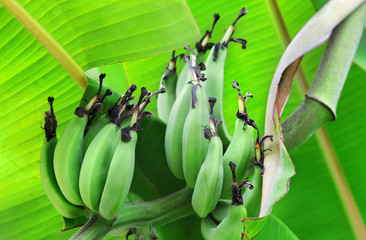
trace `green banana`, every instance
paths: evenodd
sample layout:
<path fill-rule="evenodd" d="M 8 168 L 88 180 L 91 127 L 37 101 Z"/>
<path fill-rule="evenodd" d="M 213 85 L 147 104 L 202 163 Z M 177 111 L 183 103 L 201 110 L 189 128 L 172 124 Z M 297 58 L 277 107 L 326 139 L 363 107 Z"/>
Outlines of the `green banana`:
<path fill-rule="evenodd" d="M 243 204 L 243 198 L 242 200 L 241 190 L 247 186 L 251 186 L 250 182 L 246 181 L 239 185 L 237 184 L 235 174 L 235 163 L 230 162 L 230 166 L 232 170 L 233 175 L 232 192 L 232 203 L 229 209 L 227 216 L 217 225 L 214 219 L 210 216 L 203 219 L 201 223 L 201 231 L 202 235 L 205 240 L 223 240 L 221 239 L 240 240 L 244 235 L 244 226 L 242 220 L 247 217 L 247 213 L 246 209 Z"/>
<path fill-rule="evenodd" d="M 90 125 L 85 134 L 83 142 L 83 156 L 85 156 L 86 151 L 92 141 L 103 127 L 112 121 L 112 119 L 118 119 L 118 117 L 113 115 L 119 114 L 124 111 L 127 107 L 128 102 L 133 98 L 131 96 L 136 89 L 136 85 L 132 84 L 127 90 L 126 92 L 122 97 L 114 106 L 109 109 L 108 108 L 108 112 L 99 117 L 97 120 Z"/>
<path fill-rule="evenodd" d="M 169 168 L 174 176 L 180 179 L 184 179 L 183 167 L 182 158 L 182 140 L 183 130 L 186 118 L 190 109 L 188 102 L 190 102 L 191 95 L 192 83 L 184 85 L 181 93 L 177 98 L 174 103 L 169 116 L 166 129 L 164 142 L 165 146 L 166 157 Z M 195 54 L 192 54 L 192 62 L 195 63 Z M 184 58 L 188 63 L 189 59 L 189 56 L 185 56 Z"/>
<path fill-rule="evenodd" d="M 89 146 L 93 140 L 101 130 L 105 126 L 111 121 L 110 117 L 108 113 L 106 113 L 101 116 L 94 122 L 92 124 L 89 128 L 84 137 L 83 144 L 83 151 L 82 155 L 85 156 L 85 154 Z"/>
<path fill-rule="evenodd" d="M 162 77 L 160 84 L 160 88 L 165 87 L 166 91 L 165 94 L 159 95 L 157 99 L 157 109 L 159 118 L 166 122 L 168 121 L 169 116 L 170 112 L 175 100 L 176 96 L 176 89 L 177 79 L 178 77 L 176 71 L 176 57 L 174 56 L 175 52 L 174 50 L 173 52 L 170 61 Z"/>
<path fill-rule="evenodd" d="M 100 214 L 105 218 L 109 220 L 115 217 L 125 201 L 130 188 L 134 172 L 135 158 L 135 149 L 138 137 L 137 134 L 137 128 L 140 123 L 142 116 L 150 113 L 143 111 L 146 106 L 154 95 L 164 92 L 164 89 L 160 89 L 154 93 L 147 93 L 146 89 L 142 87 L 140 98 L 134 109 L 130 124 L 130 125 L 122 129 L 118 144 L 113 156 L 108 172 L 99 207 Z M 142 99 L 147 95 L 147 96 L 143 101 Z"/>
<path fill-rule="evenodd" d="M 216 97 L 218 106 L 215 110 L 214 115 L 224 122 L 218 128 L 218 133 L 222 140 L 224 145 L 227 146 L 230 142 L 231 137 L 228 132 L 224 119 L 223 110 L 223 100 L 224 78 L 224 69 L 227 52 L 228 43 L 231 41 L 235 41 L 239 42 L 243 44 L 243 49 L 245 46 L 246 40 L 238 39 L 232 39 L 231 36 L 234 31 L 236 22 L 243 16 L 248 12 L 244 7 L 240 12 L 238 16 L 228 29 L 225 34 L 221 41 L 214 46 L 211 50 L 205 63 L 207 69 L 203 72 L 207 80 L 201 85 L 205 90 L 207 95 L 211 97 Z"/>
<path fill-rule="evenodd" d="M 114 218 L 118 212 L 120 208 L 125 201 L 131 184 L 134 171 L 135 157 L 135 150 L 137 139 L 137 134 L 135 130 L 131 130 L 130 133 L 131 139 L 126 142 L 123 140 L 119 140 L 117 147 L 113 155 L 110 166 L 108 171 L 106 180 L 102 195 L 100 201 L 99 210 L 101 215 L 105 218 L 109 220 Z"/>
<path fill-rule="evenodd" d="M 243 200 L 248 212 L 248 216 L 251 217 L 258 217 L 259 215 L 261 201 L 262 187 L 262 177 L 260 173 L 261 171 L 259 166 L 255 164 L 254 167 L 254 173 L 253 177 L 251 181 L 254 187 L 252 190 L 246 190 L 243 195 Z"/>
<path fill-rule="evenodd" d="M 210 49 L 212 45 L 209 41 L 211 37 L 214 27 L 217 21 L 220 17 L 218 14 L 214 14 L 214 20 L 210 31 L 207 30 L 204 37 L 198 42 L 196 44 L 196 48 L 193 54 L 190 55 L 191 59 L 193 59 L 192 55 L 194 54 L 196 57 L 195 61 L 197 61 L 197 63 L 201 63 L 205 61 L 206 51 Z M 178 77 L 176 87 L 176 96 L 178 97 L 180 93 L 183 89 L 186 84 L 191 80 L 190 68 L 188 64 L 185 64 Z M 192 65 L 196 65 L 196 63 L 192 63 Z"/>
<path fill-rule="evenodd" d="M 207 153 L 208 146 L 209 144 L 202 131 L 204 127 L 208 125 L 209 121 L 209 107 L 206 95 L 203 89 L 199 84 L 199 80 L 197 79 L 196 72 L 192 71 L 192 83 L 193 85 L 191 89 L 191 107 L 186 118 L 183 129 L 182 144 L 182 160 L 184 177 L 188 186 L 191 188 L 194 188 L 199 171 Z"/>
<path fill-rule="evenodd" d="M 223 157 L 224 175 L 224 179 L 222 193 L 221 197 L 226 199 L 230 199 L 232 195 L 231 192 L 231 185 L 232 177 L 231 170 L 229 166 L 229 162 L 231 161 L 235 162 L 236 166 L 236 173 L 238 181 L 241 182 L 248 168 L 249 164 L 254 148 L 253 128 L 248 123 L 248 115 L 246 110 L 245 103 L 248 97 L 254 97 L 249 92 L 243 97 L 241 92 L 239 88 L 239 84 L 234 81 L 232 86 L 238 90 L 239 98 L 238 96 L 239 105 L 239 109 L 237 113 L 237 117 L 235 125 L 235 129 L 234 134 L 230 143 Z"/>
<path fill-rule="evenodd" d="M 68 123 L 61 135 L 55 149 L 54 158 L 54 165 L 55 175 L 59 186 L 65 198 L 73 204 L 83 206 L 84 204 L 81 198 L 79 188 L 79 176 L 82 159 L 82 147 L 84 134 L 88 121 L 89 114 L 98 112 L 101 106 L 101 104 L 97 101 L 102 87 L 103 78 L 105 77 L 105 74 L 100 74 L 100 86 L 97 93 L 87 105 L 85 108 L 79 107 L 75 111 L 75 115 Z"/>
<path fill-rule="evenodd" d="M 219 199 L 219 200 L 215 208 L 212 212 L 211 214 L 215 221 L 220 222 L 228 215 L 229 209 L 231 205 L 231 199 Z"/>
<path fill-rule="evenodd" d="M 120 131 L 119 131 L 117 126 L 113 123 L 109 123 L 104 126 L 93 140 L 86 151 L 80 171 L 79 186 L 81 197 L 86 206 L 93 211 L 98 212 L 99 205 L 110 164 L 115 150 L 117 145 Z"/>
<path fill-rule="evenodd" d="M 213 211 L 220 197 L 223 179 L 223 169 L 222 162 L 223 146 L 220 137 L 219 138 L 216 131 L 217 125 L 222 122 L 214 118 L 212 114 L 213 110 L 213 106 L 216 100 L 213 98 L 209 98 L 211 110 L 209 128 L 205 130 L 205 137 L 209 139 L 209 144 L 207 154 L 205 159 L 199 171 L 193 193 L 192 198 L 192 206 L 197 215 L 202 218 L 206 217 L 209 213 Z"/>
<path fill-rule="evenodd" d="M 56 118 L 54 114 L 53 108 L 53 104 L 54 98 L 49 96 L 48 101 L 50 105 L 50 110 L 45 113 L 45 124 L 44 128 L 46 136 L 44 140 L 41 152 L 40 163 L 40 173 L 43 186 L 47 196 L 52 204 L 55 208 L 63 217 L 70 218 L 75 218 L 84 215 L 84 207 L 76 206 L 70 203 L 63 195 L 57 183 L 55 176 L 53 165 L 54 152 L 57 142 L 56 132 L 57 124 Z"/>

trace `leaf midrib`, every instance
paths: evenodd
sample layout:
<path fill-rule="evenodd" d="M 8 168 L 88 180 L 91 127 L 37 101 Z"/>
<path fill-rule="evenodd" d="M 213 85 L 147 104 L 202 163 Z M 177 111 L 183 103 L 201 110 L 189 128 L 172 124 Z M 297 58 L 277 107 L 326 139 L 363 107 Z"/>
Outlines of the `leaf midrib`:
<path fill-rule="evenodd" d="M 84 72 L 81 68 L 62 46 L 31 16 L 20 4 L 13 0 L 0 0 L 0 1 L 20 22 L 33 34 L 64 67 L 82 88 L 86 89 L 87 84 L 87 80 L 85 76 Z"/>

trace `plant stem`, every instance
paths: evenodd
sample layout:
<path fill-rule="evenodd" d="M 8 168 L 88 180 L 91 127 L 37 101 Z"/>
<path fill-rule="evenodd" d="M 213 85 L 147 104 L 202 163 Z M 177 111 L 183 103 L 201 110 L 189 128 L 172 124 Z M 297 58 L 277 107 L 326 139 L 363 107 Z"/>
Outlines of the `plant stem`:
<path fill-rule="evenodd" d="M 87 79 L 85 76 L 84 72 L 81 68 L 75 61 L 57 41 L 36 21 L 17 1 L 13 0 L 0 0 L 9 11 L 13 13 L 16 18 L 46 47 L 49 51 L 62 65 L 85 91 L 87 84 Z"/>
<path fill-rule="evenodd" d="M 70 240 L 92 239 L 95 240 L 103 239 L 111 230 L 112 224 L 113 224 L 113 220 L 109 221 L 105 219 L 98 215 L 93 215 L 90 219 L 78 232 L 74 234 Z"/>
<path fill-rule="evenodd" d="M 355 11 L 334 29 L 310 89 L 308 92 L 304 101 L 293 114 L 290 115 L 282 124 L 282 132 L 284 137 L 286 148 L 290 152 L 303 143 L 326 121 L 334 120 L 336 116 L 336 109 L 339 98 L 350 67 L 352 63 L 359 42 L 361 38 L 366 17 L 366 2 L 358 7 Z"/>
<path fill-rule="evenodd" d="M 151 225 L 155 228 L 157 228 L 184 217 L 195 214 L 191 204 L 192 194 L 193 190 L 186 187 L 183 189 L 159 199 L 148 202 L 142 202 L 128 203 L 123 206 L 119 212 L 118 217 L 115 221 L 111 220 L 109 221 L 98 215 L 94 215 L 71 239 L 73 240 L 80 239 L 96 240 L 103 239 L 109 232 L 125 228 L 141 228 L 149 232 L 147 228 Z"/>
<path fill-rule="evenodd" d="M 148 202 L 134 203 L 125 204 L 120 211 L 119 215 L 113 226 L 113 230 L 129 227 L 134 227 L 148 224 L 152 224 L 156 228 L 181 218 L 194 214 L 191 204 L 192 190 L 186 187 L 181 190 L 169 195 L 159 199 L 152 201 Z"/>

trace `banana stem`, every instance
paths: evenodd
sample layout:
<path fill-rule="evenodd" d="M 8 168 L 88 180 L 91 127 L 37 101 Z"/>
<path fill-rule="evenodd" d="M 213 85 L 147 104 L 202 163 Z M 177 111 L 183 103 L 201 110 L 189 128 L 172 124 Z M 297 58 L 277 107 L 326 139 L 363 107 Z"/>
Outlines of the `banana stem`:
<path fill-rule="evenodd" d="M 186 187 L 174 193 L 158 199 L 148 202 L 142 202 L 128 203 L 123 206 L 120 211 L 117 218 L 113 223 L 113 220 L 109 221 L 96 214 L 69 240 L 78 240 L 82 239 L 95 240 L 103 239 L 109 232 L 119 229 L 132 228 L 145 228 L 151 224 L 153 228 L 158 228 L 169 223 L 193 214 L 195 213 L 191 205 L 191 201 L 193 190 L 187 187 Z"/>
<path fill-rule="evenodd" d="M 92 240 L 97 240 L 102 239 L 111 231 L 112 223 L 113 225 L 113 220 L 109 221 L 103 218 L 98 215 L 93 215 L 90 219 L 81 229 L 70 238 L 70 240 L 79 240 L 83 239 Z"/>
<path fill-rule="evenodd" d="M 155 228 L 161 227 L 166 224 L 184 217 L 195 214 L 191 205 L 191 201 L 193 190 L 186 187 L 181 190 L 169 195 L 159 199 L 153 201 L 147 202 L 141 202 L 125 204 L 120 211 L 119 215 L 113 226 L 113 230 L 125 228 L 144 226 L 147 224 L 145 223 L 151 224 Z"/>
<path fill-rule="evenodd" d="M 312 84 L 306 98 L 296 111 L 291 114 L 282 124 L 282 130 L 287 150 L 291 152 L 303 143 L 322 125 L 327 121 L 335 120 L 336 114 L 336 107 L 345 81 L 363 31 L 366 17 L 366 3 L 364 3 L 334 29 Z"/>

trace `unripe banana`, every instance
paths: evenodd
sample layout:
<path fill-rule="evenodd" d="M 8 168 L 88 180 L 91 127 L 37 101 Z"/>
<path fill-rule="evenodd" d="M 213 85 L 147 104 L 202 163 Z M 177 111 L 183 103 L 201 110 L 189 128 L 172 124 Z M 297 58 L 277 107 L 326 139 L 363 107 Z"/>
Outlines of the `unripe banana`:
<path fill-rule="evenodd" d="M 85 154 L 89 146 L 93 140 L 97 135 L 103 128 L 105 126 L 111 121 L 109 116 L 108 113 L 106 113 L 101 116 L 94 122 L 92 124 L 89 128 L 84 137 L 83 144 L 83 151 L 82 155 L 85 156 Z"/>
<path fill-rule="evenodd" d="M 97 93 L 85 108 L 79 107 L 75 110 L 75 115 L 68 123 L 61 135 L 54 152 L 54 164 L 55 176 L 59 186 L 65 198 L 73 204 L 83 206 L 84 204 L 81 198 L 79 188 L 79 176 L 82 159 L 82 147 L 85 129 L 87 125 L 90 112 L 96 113 L 101 104 L 97 100 L 101 91 L 103 79 L 106 74 L 100 74 L 100 86 Z"/>
<path fill-rule="evenodd" d="M 179 179 L 184 179 L 183 167 L 182 158 L 182 140 L 183 130 L 186 118 L 190 109 L 189 103 L 191 98 L 191 94 L 192 84 L 186 84 L 183 88 L 182 93 L 178 96 L 174 103 L 169 116 L 166 129 L 165 136 L 165 142 L 164 140 L 166 156 L 168 165 L 173 175 Z M 188 61 L 189 57 L 185 55 L 184 59 Z M 195 56 L 193 53 L 193 58 L 192 62 L 196 62 L 194 61 Z"/>
<path fill-rule="evenodd" d="M 173 51 L 172 56 L 168 65 L 162 77 L 160 84 L 160 88 L 164 87 L 167 91 L 163 94 L 158 96 L 157 99 L 157 109 L 160 120 L 161 119 L 166 122 L 168 121 L 169 115 L 172 107 L 176 98 L 176 89 L 177 79 L 178 77 L 176 71 L 176 57 L 174 56 L 175 52 L 176 51 Z"/>
<path fill-rule="evenodd" d="M 138 136 L 137 135 L 137 128 L 140 123 L 142 116 L 150 113 L 142 111 L 150 101 L 153 95 L 164 92 L 164 88 L 154 93 L 147 93 L 146 88 L 142 88 L 140 98 L 134 109 L 131 119 L 130 125 L 122 129 L 119 141 L 111 162 L 100 202 L 99 209 L 101 215 L 108 220 L 112 219 L 116 216 L 126 199 L 130 188 L 134 172 L 135 158 L 135 150 Z M 143 100 L 146 94 L 148 94 L 147 97 Z"/>
<path fill-rule="evenodd" d="M 55 175 L 59 186 L 64 196 L 73 204 L 83 206 L 83 202 L 80 196 L 78 183 L 79 181 L 79 175 L 81 163 L 82 145 L 85 127 L 86 127 L 88 119 L 87 115 L 84 112 L 83 115 L 75 115 L 69 122 L 62 133 L 57 145 L 56 146 L 54 156 L 54 165 Z M 77 113 L 80 108 L 78 108 L 76 112 Z"/>
<path fill-rule="evenodd" d="M 197 63 L 201 63 L 205 61 L 205 59 L 206 51 L 210 49 L 212 46 L 209 42 L 210 39 L 215 25 L 220 16 L 218 14 L 214 14 L 214 20 L 211 29 L 211 31 L 206 31 L 205 35 L 200 41 L 196 43 L 196 48 L 194 52 L 190 57 L 193 59 L 193 54 L 196 56 L 195 62 L 196 61 L 198 62 Z M 176 87 L 176 96 L 178 97 L 180 93 L 183 89 L 186 84 L 191 80 L 190 68 L 188 64 L 185 64 L 178 77 Z M 196 63 L 191 63 L 193 64 L 191 65 L 196 65 Z"/>
<path fill-rule="evenodd" d="M 220 240 L 224 239 L 237 240 L 241 240 L 244 235 L 244 226 L 242 220 L 247 217 L 247 213 L 246 209 L 243 204 L 243 201 L 241 193 L 241 189 L 247 186 L 251 186 L 249 182 L 247 181 L 243 183 L 238 186 L 235 175 L 235 164 L 231 162 L 230 165 L 233 172 L 232 195 L 232 203 L 229 209 L 228 215 L 217 225 L 211 216 L 209 216 L 202 220 L 201 225 L 201 232 L 205 240 Z"/>
<path fill-rule="evenodd" d="M 231 199 L 220 199 L 217 204 L 215 208 L 212 212 L 211 214 L 215 221 L 220 222 L 228 215 L 230 206 L 231 206 Z"/>
<path fill-rule="evenodd" d="M 243 204 L 237 206 L 233 205 L 230 206 L 228 216 L 223 219 L 218 226 L 212 217 L 208 216 L 202 220 L 201 225 L 201 231 L 202 235 L 205 240 L 221 240 L 225 239 L 230 240 L 241 240 L 244 229 L 244 225 L 243 225 L 242 221 L 247 215 L 246 209 Z"/>
<path fill-rule="evenodd" d="M 235 125 L 235 129 L 234 134 L 230 143 L 225 153 L 223 158 L 224 174 L 224 179 L 222 193 L 221 197 L 225 199 L 230 199 L 232 196 L 231 190 L 232 174 L 229 165 L 230 160 L 236 164 L 236 173 L 237 179 L 240 183 L 242 181 L 248 168 L 251 157 L 253 153 L 254 149 L 253 127 L 248 124 L 248 115 L 246 111 L 245 103 L 248 97 L 254 97 L 249 92 L 243 97 L 239 88 L 239 84 L 234 81 L 232 86 L 237 89 L 239 94 L 239 109 L 237 115 L 237 119 Z"/>
<path fill-rule="evenodd" d="M 223 167 L 222 162 L 223 146 L 221 140 L 218 136 L 216 132 L 216 127 L 219 122 L 217 120 L 213 119 L 212 110 L 215 100 L 210 98 L 210 104 L 211 110 L 209 130 L 205 130 L 205 136 L 209 138 L 209 142 L 208 151 L 205 159 L 199 171 L 193 193 L 192 198 L 192 206 L 198 216 L 202 218 L 206 217 L 215 207 L 220 197 L 223 179 Z"/>
<path fill-rule="evenodd" d="M 218 133 L 223 142 L 226 147 L 230 142 L 231 137 L 228 132 L 224 119 L 223 110 L 223 100 L 224 78 L 224 70 L 225 62 L 227 54 L 227 48 L 229 41 L 241 41 L 244 45 L 246 41 L 241 39 L 237 40 L 231 38 L 235 27 L 236 22 L 244 15 L 248 12 L 244 7 L 240 12 L 238 16 L 228 29 L 225 34 L 221 41 L 214 46 L 211 50 L 205 63 L 206 69 L 203 73 L 207 79 L 202 85 L 206 92 L 207 96 L 213 97 L 217 99 L 217 107 L 215 108 L 214 115 L 215 116 L 224 122 L 218 128 Z M 245 45 L 242 47 L 245 48 Z"/>
<path fill-rule="evenodd" d="M 120 134 L 117 126 L 113 123 L 108 123 L 110 124 L 105 125 L 101 131 L 97 135 L 93 140 L 89 146 L 85 154 L 80 172 L 79 186 L 82 199 L 86 206 L 93 211 L 98 212 L 99 205 L 103 190 L 109 168 L 113 155 L 117 145 Z"/>
<path fill-rule="evenodd" d="M 205 137 L 203 133 L 203 128 L 208 125 L 209 121 L 209 108 L 206 95 L 204 91 L 197 81 L 197 84 L 192 87 L 191 107 L 186 118 L 183 129 L 182 148 L 182 158 L 184 177 L 188 186 L 191 188 L 194 188 L 199 171 L 207 153 L 208 145 L 208 141 Z"/>
<path fill-rule="evenodd" d="M 261 201 L 262 187 L 262 179 L 260 167 L 258 165 L 254 165 L 254 173 L 253 177 L 251 181 L 254 187 L 252 190 L 247 189 L 244 193 L 243 196 L 243 200 L 248 212 L 248 217 L 258 217 L 259 215 Z"/>
<path fill-rule="evenodd" d="M 45 130 L 46 136 L 44 140 L 41 152 L 40 163 L 40 173 L 43 186 L 47 196 L 52 204 L 55 208 L 63 217 L 70 218 L 75 218 L 84 215 L 84 207 L 76 206 L 70 203 L 63 195 L 57 183 L 55 176 L 53 165 L 54 152 L 57 141 L 56 133 L 57 123 L 56 118 L 54 114 L 52 104 L 54 99 L 50 96 L 48 99 L 50 106 L 50 110 L 47 112 L 45 112 L 45 124 L 44 128 Z"/>
<path fill-rule="evenodd" d="M 136 131 L 132 130 L 130 132 L 131 139 L 126 142 L 122 140 L 119 140 L 110 165 L 102 196 L 101 197 L 99 208 L 100 214 L 105 218 L 109 220 L 114 218 L 117 214 L 122 205 L 125 201 L 127 197 L 133 177 L 135 160 L 135 150 L 137 139 L 137 135 Z"/>

